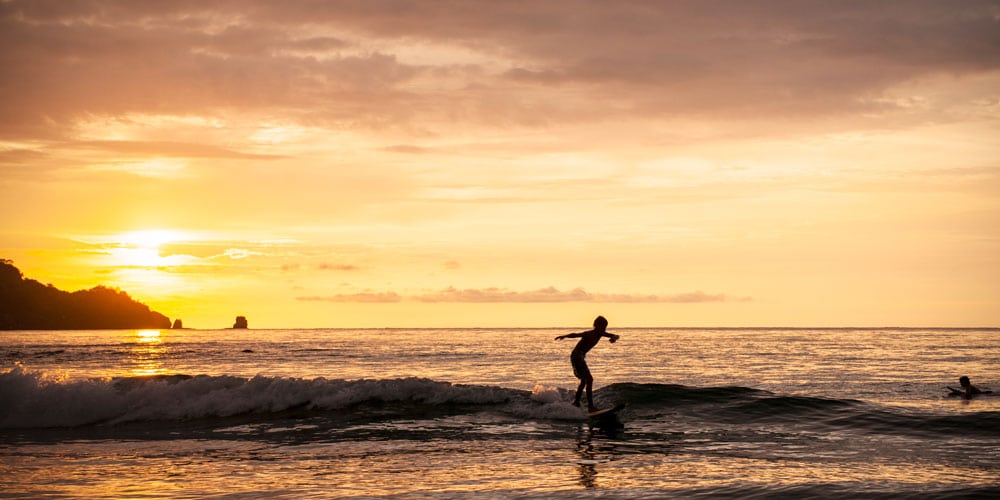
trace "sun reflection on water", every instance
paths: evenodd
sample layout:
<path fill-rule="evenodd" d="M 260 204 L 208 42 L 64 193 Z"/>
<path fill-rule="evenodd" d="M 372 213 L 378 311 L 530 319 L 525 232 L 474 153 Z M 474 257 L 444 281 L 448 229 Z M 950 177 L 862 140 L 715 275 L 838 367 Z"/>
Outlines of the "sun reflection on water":
<path fill-rule="evenodd" d="M 168 349 L 162 339 L 160 330 L 137 330 L 135 336 L 135 340 L 130 355 L 131 368 L 130 373 L 136 376 L 153 376 L 167 373 L 161 360 L 166 354 Z"/>
<path fill-rule="evenodd" d="M 140 330 L 136 332 L 137 342 L 142 343 L 157 343 L 161 342 L 161 332 L 158 330 Z"/>

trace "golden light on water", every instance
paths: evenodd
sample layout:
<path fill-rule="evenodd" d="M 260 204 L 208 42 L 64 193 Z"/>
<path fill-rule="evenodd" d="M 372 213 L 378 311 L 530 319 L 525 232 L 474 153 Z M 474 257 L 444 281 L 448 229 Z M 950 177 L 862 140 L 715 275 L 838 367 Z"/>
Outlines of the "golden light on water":
<path fill-rule="evenodd" d="M 162 339 L 160 330 L 138 330 L 135 334 L 135 343 L 131 350 L 130 357 L 131 367 L 129 371 L 132 375 L 142 377 L 166 374 L 168 370 L 164 367 L 162 358 L 166 355 L 168 348 Z"/>
<path fill-rule="evenodd" d="M 158 330 L 140 330 L 136 332 L 137 342 L 142 343 L 157 343 L 161 342 L 161 332 Z"/>

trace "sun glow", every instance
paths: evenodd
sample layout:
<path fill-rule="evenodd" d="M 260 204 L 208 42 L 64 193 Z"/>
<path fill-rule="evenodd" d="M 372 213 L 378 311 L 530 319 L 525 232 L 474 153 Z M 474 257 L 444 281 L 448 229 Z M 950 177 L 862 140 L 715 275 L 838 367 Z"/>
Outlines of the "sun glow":
<path fill-rule="evenodd" d="M 161 332 L 158 330 L 140 330 L 136 332 L 137 342 L 142 343 L 157 343 L 161 342 Z"/>
<path fill-rule="evenodd" d="M 114 239 L 121 244 L 136 247 L 148 249 L 158 249 L 161 245 L 188 239 L 184 234 L 178 231 L 170 230 L 140 230 L 123 233 Z"/>
<path fill-rule="evenodd" d="M 163 255 L 161 247 L 166 244 L 193 239 L 179 231 L 167 230 L 140 230 L 123 233 L 109 237 L 100 239 L 100 244 L 107 246 L 102 252 L 110 256 L 113 265 L 128 267 L 163 267 L 189 264 L 190 257 L 183 255 Z"/>

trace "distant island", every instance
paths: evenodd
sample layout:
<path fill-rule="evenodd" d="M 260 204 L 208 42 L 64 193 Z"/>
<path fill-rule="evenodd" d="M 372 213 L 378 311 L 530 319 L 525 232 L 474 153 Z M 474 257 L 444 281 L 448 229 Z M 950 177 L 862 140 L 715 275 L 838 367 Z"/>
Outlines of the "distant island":
<path fill-rule="evenodd" d="M 0 259 L 0 330 L 108 329 L 167 329 L 172 326 L 169 318 L 134 300 L 122 291 L 102 286 L 74 292 L 66 292 L 24 277 L 9 259 Z"/>

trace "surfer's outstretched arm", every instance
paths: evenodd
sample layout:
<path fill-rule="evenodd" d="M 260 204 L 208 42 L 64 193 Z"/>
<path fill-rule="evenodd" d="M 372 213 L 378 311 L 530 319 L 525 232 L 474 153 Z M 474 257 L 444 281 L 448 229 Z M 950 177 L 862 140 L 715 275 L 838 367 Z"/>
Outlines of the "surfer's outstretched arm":
<path fill-rule="evenodd" d="M 555 340 L 561 340 L 567 338 L 578 338 L 583 336 L 583 333 L 573 333 L 569 334 L 562 335 L 555 337 Z"/>

